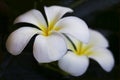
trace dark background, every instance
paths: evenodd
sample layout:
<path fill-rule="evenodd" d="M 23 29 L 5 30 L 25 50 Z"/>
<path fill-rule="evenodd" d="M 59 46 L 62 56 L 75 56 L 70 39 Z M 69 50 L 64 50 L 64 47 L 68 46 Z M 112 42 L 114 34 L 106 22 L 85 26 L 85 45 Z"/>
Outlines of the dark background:
<path fill-rule="evenodd" d="M 120 47 L 120 0 L 0 0 L 0 80 L 108 80 L 120 80 L 120 49 L 119 51 Z M 6 48 L 5 47 L 5 42 L 8 36 L 14 29 L 18 28 L 19 27 L 14 27 L 13 24 L 14 19 L 19 15 L 31 9 L 35 8 L 39 10 L 43 11 L 43 7 L 44 5 L 48 6 L 55 5 L 59 5 L 69 7 L 73 9 L 75 13 L 71 14 L 67 14 L 69 15 L 73 15 L 82 18 L 88 24 L 89 28 L 91 28 L 99 31 L 108 39 L 110 46 L 109 48 L 112 52 L 114 56 L 115 61 L 115 65 L 113 69 L 110 73 L 105 72 L 95 61 L 91 60 L 90 59 L 90 64 L 88 69 L 86 73 L 83 75 L 79 77 L 75 77 L 69 76 L 64 77 L 60 74 L 56 72 L 38 65 L 37 61 L 34 58 L 32 54 L 32 46 L 34 38 L 33 36 L 33 38 L 22 53 L 23 54 L 21 54 L 17 56 L 13 56 L 7 52 Z"/>

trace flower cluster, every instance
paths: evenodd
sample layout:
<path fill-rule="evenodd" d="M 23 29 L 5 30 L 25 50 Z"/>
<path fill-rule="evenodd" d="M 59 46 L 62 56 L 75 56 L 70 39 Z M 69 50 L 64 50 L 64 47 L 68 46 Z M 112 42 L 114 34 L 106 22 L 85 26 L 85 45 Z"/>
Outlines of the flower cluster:
<path fill-rule="evenodd" d="M 34 25 L 38 27 L 36 28 L 34 28 L 29 26 L 25 26 L 21 27 L 10 34 L 7 40 L 6 45 L 7 49 L 11 54 L 15 55 L 19 55 L 23 50 L 29 42 L 32 37 L 36 34 L 38 34 L 35 39 L 33 46 L 33 54 L 36 60 L 40 63 L 49 63 L 54 61 L 58 61 L 58 65 L 61 69 L 70 74 L 74 76 L 79 76 L 83 74 L 84 74 L 87 69 L 89 64 L 89 59 L 87 58 L 90 58 L 98 62 L 100 65 L 104 70 L 110 72 L 114 65 L 114 60 L 111 52 L 107 49 L 108 45 L 108 43 L 104 36 L 98 32 L 94 30 L 88 29 L 88 27 L 86 23 L 81 19 L 73 16 L 63 17 L 63 15 L 69 12 L 73 12 L 73 10 L 69 8 L 65 7 L 57 6 L 51 6 L 49 7 L 44 7 L 44 9 L 47 20 L 44 17 L 41 12 L 35 9 L 33 9 L 17 17 L 14 23 L 15 24 L 23 22 L 24 23 L 29 23 Z"/>

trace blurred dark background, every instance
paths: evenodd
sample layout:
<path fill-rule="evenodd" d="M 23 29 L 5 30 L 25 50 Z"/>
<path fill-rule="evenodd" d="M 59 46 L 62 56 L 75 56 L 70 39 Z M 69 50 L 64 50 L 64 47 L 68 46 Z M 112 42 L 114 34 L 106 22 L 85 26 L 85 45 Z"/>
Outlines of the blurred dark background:
<path fill-rule="evenodd" d="M 120 75 L 119 77 L 120 71 L 120 24 L 120 0 L 0 0 L 0 80 L 108 80 L 120 80 Z M 89 28 L 91 28 L 99 31 L 108 39 L 110 46 L 109 48 L 112 52 L 114 56 L 115 61 L 115 65 L 113 69 L 110 73 L 105 72 L 97 63 L 92 60 L 90 60 L 90 65 L 87 71 L 83 76 L 77 77 L 68 76 L 64 77 L 60 74 L 56 72 L 38 65 L 32 54 L 32 47 L 33 41 L 32 39 L 25 49 L 21 54 L 17 56 L 13 56 L 7 52 L 6 48 L 5 47 L 5 42 L 7 38 L 7 36 L 14 30 L 12 29 L 18 28 L 13 26 L 13 22 L 16 17 L 21 14 L 31 9 L 35 8 L 39 10 L 43 11 L 43 7 L 44 5 L 47 6 L 55 5 L 59 5 L 69 7 L 73 9 L 75 13 L 71 14 L 67 14 L 69 15 L 73 15 L 82 18 L 88 24 Z"/>

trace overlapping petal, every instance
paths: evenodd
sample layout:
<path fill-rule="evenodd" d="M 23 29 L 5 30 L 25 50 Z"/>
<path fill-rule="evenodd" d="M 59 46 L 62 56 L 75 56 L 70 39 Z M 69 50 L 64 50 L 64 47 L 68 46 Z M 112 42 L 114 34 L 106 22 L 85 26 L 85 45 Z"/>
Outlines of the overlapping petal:
<path fill-rule="evenodd" d="M 85 56 L 79 56 L 75 54 L 74 53 L 69 51 L 68 53 L 67 51 L 67 53 L 64 57 L 59 60 L 59 64 L 58 62 L 60 68 L 66 72 L 74 76 L 79 76 L 85 73 L 88 67 L 89 63 L 89 61 L 87 57 Z"/>
<path fill-rule="evenodd" d="M 44 17 L 43 16 L 41 12 L 35 9 L 33 9 L 21 15 L 15 19 L 14 23 L 17 23 L 24 22 L 33 24 L 42 29 L 43 27 L 47 27 L 47 24 Z"/>
<path fill-rule="evenodd" d="M 87 57 L 85 56 L 79 56 L 79 57 L 71 52 L 67 52 L 70 54 L 65 54 L 67 51 L 66 42 L 65 43 L 65 38 L 62 37 L 64 36 L 58 33 L 64 33 L 65 35 L 69 35 L 83 42 L 88 42 L 89 36 L 89 31 L 86 23 L 82 20 L 76 17 L 70 16 L 71 17 L 66 17 L 61 19 L 61 17 L 65 14 L 69 12 L 72 12 L 73 10 L 69 8 L 58 6 L 53 6 L 49 7 L 45 7 L 45 13 L 47 17 L 46 17 L 48 22 L 45 21 L 45 19 L 40 11 L 33 9 L 22 15 L 17 18 L 16 17 L 15 24 L 21 22 L 30 23 L 40 28 L 42 30 L 35 29 L 37 28 L 26 27 L 20 28 L 15 31 L 9 36 L 6 44 L 8 51 L 14 55 L 17 55 L 21 53 L 32 37 L 34 35 L 37 33 L 39 34 L 35 39 L 35 41 L 33 47 L 33 54 L 36 60 L 40 63 L 47 63 L 58 60 L 61 58 L 63 58 L 59 61 L 61 66 L 63 63 L 63 65 L 68 64 L 68 66 L 73 66 L 71 67 L 69 67 L 67 71 L 65 66 L 65 71 L 68 72 L 69 72 L 70 69 L 70 74 L 77 76 L 82 75 L 86 70 L 88 66 L 89 62 Z M 74 65 L 67 63 L 68 62 L 72 62 L 72 60 L 69 59 L 72 58 L 73 55 L 73 59 Z M 60 61 L 67 60 L 65 63 Z M 83 63 L 81 62 L 84 62 L 84 65 L 82 65 Z M 74 66 L 77 64 L 78 64 L 78 66 Z M 77 69 L 81 71 L 80 72 L 78 71 L 77 70 Z M 74 69 L 71 68 L 74 68 L 75 68 L 75 72 Z M 64 58 L 63 55 L 65 55 L 65 56 Z M 72 46 L 71 43 L 70 45 Z M 62 67 L 61 68 L 64 70 Z M 76 42 L 75 43 L 76 45 Z"/>
<path fill-rule="evenodd" d="M 104 36 L 99 32 L 94 30 L 89 29 L 90 31 L 90 39 L 88 44 L 86 44 L 93 47 L 96 46 L 106 48 L 109 46 L 108 42 Z"/>
<path fill-rule="evenodd" d="M 63 18 L 56 23 L 55 28 L 60 28 L 59 32 L 66 33 L 64 34 L 69 34 L 75 37 L 79 40 L 83 42 L 88 42 L 89 38 L 89 32 L 87 24 L 82 20 L 76 17 L 70 16 L 71 17 L 67 17 Z"/>
<path fill-rule="evenodd" d="M 49 26 L 53 25 L 65 14 L 69 12 L 73 12 L 73 10 L 69 8 L 60 6 L 51 6 L 49 7 L 44 7 L 47 18 Z"/>
<path fill-rule="evenodd" d="M 7 50 L 11 53 L 11 54 L 16 55 L 20 54 L 28 43 L 33 36 L 34 35 L 38 33 L 41 33 L 40 30 L 36 29 L 37 28 L 27 27 L 23 27 L 21 28 L 20 28 L 11 33 L 7 40 L 6 45 Z"/>
<path fill-rule="evenodd" d="M 97 47 L 92 49 L 91 50 L 88 56 L 89 57 L 94 60 L 98 62 L 103 69 L 108 72 L 111 71 L 114 65 L 114 59 L 112 53 L 108 50 L 104 48 L 101 48 Z"/>
<path fill-rule="evenodd" d="M 61 59 L 59 61 L 59 67 L 63 70 L 74 76 L 79 76 L 83 74 L 86 70 L 88 66 L 87 60 L 85 63 L 85 59 L 86 61 L 89 57 L 90 58 L 94 60 L 99 63 L 102 68 L 106 71 L 108 72 L 111 71 L 114 65 L 114 59 L 112 53 L 107 49 L 108 45 L 108 43 L 104 36 L 97 31 L 93 30 L 90 30 L 90 41 L 88 43 L 84 43 L 80 41 L 74 37 L 70 35 L 67 35 L 66 38 L 67 46 L 68 44 L 68 49 L 70 49 L 70 51 L 68 51 L 66 55 Z M 81 66 L 84 67 L 82 71 L 78 69 L 82 69 Z M 80 60 L 80 64 L 79 62 Z"/>
<path fill-rule="evenodd" d="M 35 40 L 34 45 L 33 51 L 34 55 L 34 56 L 39 63 L 46 63 L 58 60 L 59 59 L 66 53 L 67 49 L 66 44 L 63 38 L 60 34 L 54 33 L 55 34 L 50 34 L 52 35 L 45 37 L 47 36 L 38 35 Z"/>

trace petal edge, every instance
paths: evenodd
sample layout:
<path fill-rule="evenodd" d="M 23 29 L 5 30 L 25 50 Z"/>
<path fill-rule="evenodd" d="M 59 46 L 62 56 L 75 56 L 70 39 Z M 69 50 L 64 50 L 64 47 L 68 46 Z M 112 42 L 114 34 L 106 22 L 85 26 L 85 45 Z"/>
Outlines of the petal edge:
<path fill-rule="evenodd" d="M 35 59 L 40 63 L 47 63 L 58 60 L 59 59 L 66 53 L 67 49 L 66 44 L 64 40 L 59 34 L 55 33 L 54 34 L 50 34 L 52 35 L 45 37 L 47 36 L 38 35 L 35 40 L 33 48 L 33 51 Z"/>
<path fill-rule="evenodd" d="M 81 19 L 77 17 L 69 16 L 70 17 L 66 17 L 61 19 L 56 23 L 55 27 L 59 27 L 60 28 L 59 32 L 67 34 L 69 34 L 75 37 L 79 40 L 83 42 L 87 43 L 89 39 L 89 30 L 87 24 Z"/>
<path fill-rule="evenodd" d="M 21 22 L 24 22 L 33 24 L 40 28 L 43 27 L 47 27 L 47 24 L 41 12 L 35 9 L 33 9 L 19 16 L 15 19 L 14 24 Z"/>
<path fill-rule="evenodd" d="M 33 36 L 34 35 L 37 33 L 41 33 L 39 32 L 41 31 L 35 28 L 27 27 L 23 27 L 21 28 L 20 28 L 11 33 L 8 38 L 6 42 L 6 47 L 9 52 L 14 55 L 17 55 L 21 53 L 27 44 Z"/>
<path fill-rule="evenodd" d="M 88 67 L 89 63 L 88 57 L 84 56 L 82 56 L 74 55 L 76 54 L 69 51 L 64 57 L 59 60 L 58 64 L 61 69 L 66 72 L 74 76 L 79 76 L 83 75 L 86 71 Z"/>
<path fill-rule="evenodd" d="M 89 57 L 94 60 L 98 62 L 99 64 L 105 71 L 110 72 L 112 69 L 114 65 L 114 59 L 112 53 L 107 49 L 101 48 L 97 47 L 99 48 L 93 48 L 92 50 L 92 54 L 87 57 Z"/>
<path fill-rule="evenodd" d="M 45 12 L 47 17 L 48 23 L 50 26 L 52 22 L 52 26 L 53 25 L 65 14 L 69 12 L 73 12 L 73 10 L 69 8 L 60 6 L 52 6 L 48 7 L 44 7 Z"/>

